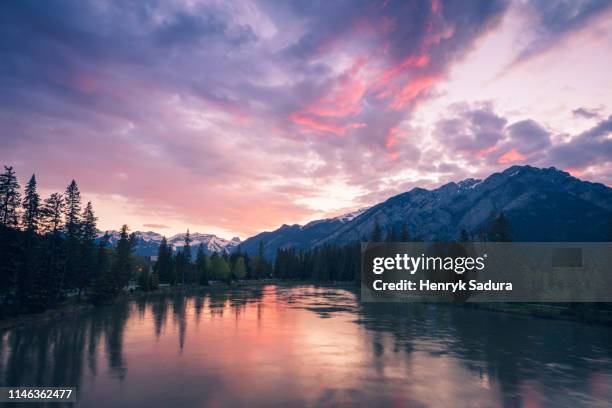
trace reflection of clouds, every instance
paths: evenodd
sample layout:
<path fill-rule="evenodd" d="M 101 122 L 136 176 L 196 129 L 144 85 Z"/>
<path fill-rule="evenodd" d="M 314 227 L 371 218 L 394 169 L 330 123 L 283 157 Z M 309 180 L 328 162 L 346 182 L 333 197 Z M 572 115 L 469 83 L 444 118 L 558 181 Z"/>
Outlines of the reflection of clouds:
<path fill-rule="evenodd" d="M 129 306 L 117 305 L 97 309 L 73 319 L 44 322 L 36 326 L 11 330 L 2 336 L 0 370 L 4 383 L 34 384 L 38 381 L 62 382 L 79 386 L 80 403 L 87 407 L 124 405 L 128 402 L 154 407 L 167 405 L 168 401 L 184 406 L 261 404 L 266 405 L 336 405 L 341 404 L 423 406 L 468 406 L 493 407 L 527 405 L 533 402 L 546 406 L 602 404 L 612 396 L 611 372 L 612 351 L 608 340 L 610 328 L 519 317 L 445 305 L 407 304 L 361 304 L 353 290 L 318 287 L 284 287 L 268 285 L 260 287 L 210 288 L 195 295 L 145 296 Z"/>

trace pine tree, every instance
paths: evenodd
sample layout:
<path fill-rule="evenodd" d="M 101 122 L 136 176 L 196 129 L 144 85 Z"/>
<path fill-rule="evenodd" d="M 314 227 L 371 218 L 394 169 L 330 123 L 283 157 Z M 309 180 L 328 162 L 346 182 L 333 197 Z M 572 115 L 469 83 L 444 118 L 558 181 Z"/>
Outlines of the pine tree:
<path fill-rule="evenodd" d="M 204 247 L 203 244 L 199 244 L 196 259 L 196 268 L 198 276 L 198 282 L 202 285 L 209 285 L 209 277 L 210 261 L 208 257 L 204 251 Z"/>
<path fill-rule="evenodd" d="M 21 243 L 21 250 L 22 258 L 19 263 L 19 268 L 17 277 L 17 291 L 20 307 L 26 310 L 38 310 L 39 304 L 33 305 L 36 301 L 33 302 L 34 281 L 38 266 L 37 263 L 40 250 L 40 240 L 37 232 L 39 225 L 40 203 L 40 198 L 37 192 L 36 180 L 33 174 L 25 188 L 25 194 L 22 204 L 23 208 L 22 219 L 22 226 L 25 231 L 22 237 Z"/>
<path fill-rule="evenodd" d="M 74 179 L 67 188 L 65 194 L 65 225 L 66 235 L 68 239 L 80 237 L 81 227 L 81 199 L 79 189 Z"/>
<path fill-rule="evenodd" d="M 22 204 L 24 210 L 23 214 L 22 223 L 25 230 L 30 232 L 37 233 L 39 228 L 41 212 L 40 203 L 40 196 L 37 191 L 37 185 L 35 175 L 33 174 L 30 179 L 25 188 L 25 195 Z"/>
<path fill-rule="evenodd" d="M 80 261 L 81 270 L 79 276 L 79 289 L 81 290 L 88 286 L 92 283 L 92 272 L 95 255 L 95 241 L 97 233 L 97 229 L 96 225 L 97 217 L 95 217 L 93 210 L 92 203 L 88 202 L 83 212 L 82 217 L 81 256 Z"/>
<path fill-rule="evenodd" d="M 118 292 L 118 285 L 115 281 L 113 273 L 111 270 L 111 263 L 109 257 L 109 250 L 107 249 L 110 237 L 107 232 L 99 241 L 97 247 L 93 280 L 93 284 L 90 298 L 93 303 L 102 303 L 114 297 Z"/>
<path fill-rule="evenodd" d="M 163 237 L 158 250 L 158 254 L 156 263 L 154 267 L 154 272 L 157 273 L 160 282 L 174 284 L 172 258 L 172 249 L 167 243 L 166 237 Z"/>
<path fill-rule="evenodd" d="M 80 274 L 82 267 L 80 253 L 81 246 L 80 244 L 82 231 L 81 212 L 81 198 L 76 182 L 73 180 L 68 186 L 65 193 L 65 223 L 66 245 L 66 262 L 65 266 L 66 282 L 71 290 L 79 287 L 82 280 Z"/>
<path fill-rule="evenodd" d="M 13 167 L 8 166 L 4 166 L 5 172 L 0 175 L 0 224 L 12 228 L 16 228 L 18 225 L 18 210 L 20 203 L 20 186 L 17 180 Z"/>
<path fill-rule="evenodd" d="M 132 254 L 132 250 L 134 242 L 134 234 L 128 234 L 128 229 L 127 225 L 123 225 L 121 229 L 119 240 L 116 247 L 114 261 L 111 268 L 113 279 L 116 285 L 116 289 L 120 290 L 128 284 L 131 277 L 133 267 Z"/>
<path fill-rule="evenodd" d="M 45 200 L 42 209 L 42 231 L 45 233 L 55 234 L 64 228 L 62 220 L 65 204 L 62 195 L 58 193 L 53 193 L 50 197 Z"/>
<path fill-rule="evenodd" d="M 93 207 L 91 201 L 89 201 L 86 206 L 83 212 L 82 217 L 82 238 L 84 242 L 88 242 L 92 243 L 96 240 L 97 229 L 96 225 L 97 219 L 93 211 Z"/>
<path fill-rule="evenodd" d="M 61 234 L 63 200 L 61 194 L 53 194 L 45 201 L 44 212 L 44 230 L 47 234 L 44 241 L 44 245 L 41 251 L 39 267 L 34 283 L 35 301 L 32 303 L 38 303 L 41 309 L 52 307 L 60 302 L 65 298 L 66 284 L 65 266 L 66 260 L 65 242 Z"/>
<path fill-rule="evenodd" d="M 188 281 L 191 281 L 192 257 L 191 249 L 191 245 L 190 245 L 192 241 L 190 235 L 189 228 L 185 234 L 184 241 L 184 245 L 182 253 L 183 253 L 182 260 L 182 284 L 184 285 L 186 282 L 186 276 Z"/>

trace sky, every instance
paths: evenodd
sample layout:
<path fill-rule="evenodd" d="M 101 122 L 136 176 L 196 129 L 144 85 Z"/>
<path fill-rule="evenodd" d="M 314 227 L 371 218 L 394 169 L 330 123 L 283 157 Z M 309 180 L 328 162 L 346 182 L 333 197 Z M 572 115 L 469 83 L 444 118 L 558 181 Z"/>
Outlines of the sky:
<path fill-rule="evenodd" d="M 35 172 L 43 196 L 63 190 L 74 177 L 85 200 L 93 201 L 100 229 L 117 229 L 126 222 L 132 230 L 152 230 L 167 235 L 187 230 L 245 238 L 259 232 L 364 208 L 417 186 L 431 188 L 470 177 L 480 178 L 513 165 L 554 166 L 580 178 L 612 186 L 612 0 L 563 1 L 426 0 L 380 1 L 201 1 L 195 0 L 95 1 L 70 0 L 26 1 L 0 1 L 0 164 L 15 166 L 22 185 Z"/>

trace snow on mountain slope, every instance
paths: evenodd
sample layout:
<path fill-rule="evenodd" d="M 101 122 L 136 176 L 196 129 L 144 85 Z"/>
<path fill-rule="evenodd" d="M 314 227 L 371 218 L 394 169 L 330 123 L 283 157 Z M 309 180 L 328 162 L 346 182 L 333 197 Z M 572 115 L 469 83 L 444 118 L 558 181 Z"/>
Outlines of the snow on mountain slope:
<path fill-rule="evenodd" d="M 213 234 L 194 233 L 190 234 L 192 251 L 195 255 L 200 244 L 204 246 L 204 251 L 208 254 L 224 252 L 230 252 L 232 249 L 240 244 L 240 239 L 236 237 L 230 240 L 223 239 Z M 150 231 L 144 232 L 134 231 L 135 239 L 134 253 L 141 256 L 153 256 L 157 255 L 158 249 L 163 237 L 161 234 Z M 184 245 L 185 234 L 181 233 L 173 236 L 167 239 L 168 244 L 172 245 L 175 250 L 183 249 Z M 109 231 L 109 244 L 112 248 L 116 245 L 120 237 L 119 231 Z M 98 240 L 104 236 L 105 232 L 100 231 L 98 234 Z"/>

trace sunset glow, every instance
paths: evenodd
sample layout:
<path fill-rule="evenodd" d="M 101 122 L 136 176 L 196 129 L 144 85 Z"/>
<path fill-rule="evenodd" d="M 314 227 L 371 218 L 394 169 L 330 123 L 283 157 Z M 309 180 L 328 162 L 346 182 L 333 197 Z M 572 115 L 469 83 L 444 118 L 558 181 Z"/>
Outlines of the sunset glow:
<path fill-rule="evenodd" d="M 0 163 L 14 166 L 22 184 L 35 172 L 44 195 L 62 190 L 75 177 L 85 200 L 93 200 L 101 229 L 117 229 L 125 222 L 134 230 L 153 230 L 166 235 L 191 230 L 245 238 L 258 232 L 369 206 L 413 187 L 430 188 L 469 177 L 482 177 L 516 163 L 563 169 L 575 176 L 612 186 L 612 78 L 608 72 L 612 56 L 612 11 L 609 1 L 556 2 L 434 1 L 324 2 L 320 4 L 250 0 L 219 2 L 173 0 L 155 3 L 55 1 L 37 2 L 4 2 L 0 7 L 0 65 L 3 96 L 0 101 Z"/>

